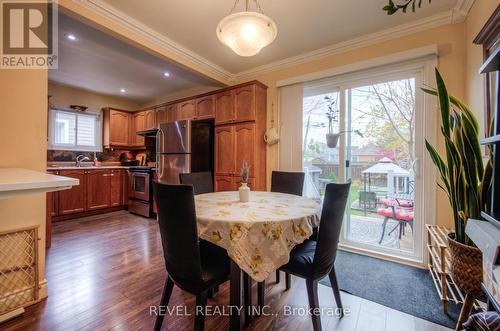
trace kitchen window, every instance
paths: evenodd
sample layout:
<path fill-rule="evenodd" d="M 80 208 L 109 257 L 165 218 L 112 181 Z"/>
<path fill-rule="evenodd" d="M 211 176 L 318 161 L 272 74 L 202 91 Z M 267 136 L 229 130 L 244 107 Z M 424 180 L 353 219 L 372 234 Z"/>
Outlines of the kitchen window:
<path fill-rule="evenodd" d="M 92 112 L 78 112 L 71 110 L 58 109 L 54 108 L 49 110 L 49 134 L 48 149 L 55 150 L 86 151 L 102 151 L 102 127 L 101 114 Z"/>

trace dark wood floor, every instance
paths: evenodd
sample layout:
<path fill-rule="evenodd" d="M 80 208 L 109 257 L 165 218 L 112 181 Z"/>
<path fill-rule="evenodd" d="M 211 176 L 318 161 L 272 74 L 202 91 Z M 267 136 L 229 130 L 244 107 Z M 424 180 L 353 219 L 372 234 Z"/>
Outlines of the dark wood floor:
<path fill-rule="evenodd" d="M 132 215 L 125 211 L 62 222 L 54 224 L 52 247 L 47 251 L 46 276 L 49 286 L 49 297 L 40 303 L 27 308 L 25 314 L 0 326 L 1 330 L 152 330 L 155 317 L 150 315 L 149 308 L 159 303 L 166 275 L 157 225 L 155 221 Z M 445 330 L 438 326 L 357 297 L 342 293 L 344 306 L 351 308 L 351 314 L 340 320 L 334 317 L 322 316 L 323 330 Z M 277 286 L 272 276 L 266 289 L 266 302 L 272 315 L 255 318 L 247 330 L 308 330 L 312 328 L 309 316 L 284 316 L 285 305 L 302 309 L 308 305 L 304 281 L 293 279 L 292 288 L 284 292 L 284 280 Z M 193 318 L 189 316 L 166 316 L 163 326 L 163 330 L 192 330 Z M 189 313 L 193 311 L 195 303 L 193 297 L 175 287 L 169 306 L 186 306 Z M 225 316 L 208 316 L 205 325 L 205 330 L 228 330 L 229 318 Z M 208 304 L 214 306 L 223 307 L 228 305 L 229 287 L 226 283 Z M 324 307 L 335 307 L 333 296 L 330 288 L 320 285 L 320 304 Z"/>

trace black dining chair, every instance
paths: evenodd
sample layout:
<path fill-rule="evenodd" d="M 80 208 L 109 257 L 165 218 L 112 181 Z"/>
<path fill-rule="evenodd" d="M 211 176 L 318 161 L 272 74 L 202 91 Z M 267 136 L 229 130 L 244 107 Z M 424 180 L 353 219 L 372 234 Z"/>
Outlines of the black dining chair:
<path fill-rule="evenodd" d="M 294 172 L 276 171 L 272 171 L 271 182 L 271 192 L 285 193 L 300 196 L 302 197 L 305 174 L 302 172 Z M 258 283 L 257 287 L 258 295 L 258 305 L 262 308 L 264 305 L 265 281 L 263 281 Z M 276 282 L 279 283 L 280 281 L 280 271 L 276 269 Z M 291 278 L 289 274 L 286 274 L 286 281 L 288 285 L 291 281 Z"/>
<path fill-rule="evenodd" d="M 277 171 L 273 171 L 271 179 L 271 192 L 276 192 L 296 195 L 298 196 L 302 196 L 304 183 L 305 173 L 301 172 L 291 172 Z M 280 272 L 278 269 L 276 272 L 276 283 L 280 283 Z M 290 282 L 290 277 L 288 274 L 286 280 Z"/>
<path fill-rule="evenodd" d="M 229 279 L 230 261 L 225 250 L 217 246 L 198 239 L 196 216 L 193 187 L 189 185 L 172 185 L 159 183 L 154 181 L 154 193 L 157 203 L 158 219 L 167 273 L 168 273 L 160 305 L 167 306 L 175 284 L 183 290 L 196 296 L 196 305 L 205 307 L 209 293 L 213 288 Z M 195 314 L 194 330 L 203 330 L 204 324 L 204 314 Z M 164 316 L 159 314 L 156 319 L 154 330 L 160 330 Z"/>
<path fill-rule="evenodd" d="M 336 302 L 340 312 L 343 317 L 342 304 L 339 289 L 334 267 L 340 234 L 351 183 L 340 184 L 334 183 L 327 184 L 323 204 L 317 241 L 311 240 L 307 240 L 301 244 L 297 245 L 290 253 L 290 261 L 279 269 L 305 279 L 306 283 L 309 305 L 312 311 L 319 307 L 318 296 L 318 282 L 328 274 Z M 316 314 L 311 314 L 314 331 L 321 331 L 321 317 Z M 289 289 L 289 283 L 286 288 Z"/>
<path fill-rule="evenodd" d="M 195 195 L 214 192 L 212 173 L 210 172 L 195 172 L 191 173 L 183 173 L 179 174 L 180 184 L 188 184 L 193 186 Z"/>

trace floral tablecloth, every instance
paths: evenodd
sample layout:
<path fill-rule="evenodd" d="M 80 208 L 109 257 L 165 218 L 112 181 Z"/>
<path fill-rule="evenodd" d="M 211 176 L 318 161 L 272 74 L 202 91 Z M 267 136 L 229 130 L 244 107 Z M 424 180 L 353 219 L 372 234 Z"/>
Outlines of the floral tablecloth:
<path fill-rule="evenodd" d="M 280 193 L 268 192 L 251 192 L 250 201 L 246 203 L 239 202 L 238 192 L 217 192 L 195 196 L 197 219 L 199 236 L 226 249 L 230 257 L 251 277 L 257 281 L 262 281 L 278 268 L 288 262 L 291 249 L 296 245 L 301 243 L 311 235 L 313 226 L 318 226 L 320 205 L 313 200 L 298 196 Z"/>

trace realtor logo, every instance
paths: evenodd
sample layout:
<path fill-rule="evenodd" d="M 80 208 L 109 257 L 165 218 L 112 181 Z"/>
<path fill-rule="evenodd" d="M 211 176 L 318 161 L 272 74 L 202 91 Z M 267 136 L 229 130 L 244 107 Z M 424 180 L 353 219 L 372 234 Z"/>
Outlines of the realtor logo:
<path fill-rule="evenodd" d="M 5 69 L 57 69 L 57 4 L 53 1 L 0 1 L 2 22 L 1 27 L 1 57 L 0 68 Z"/>

